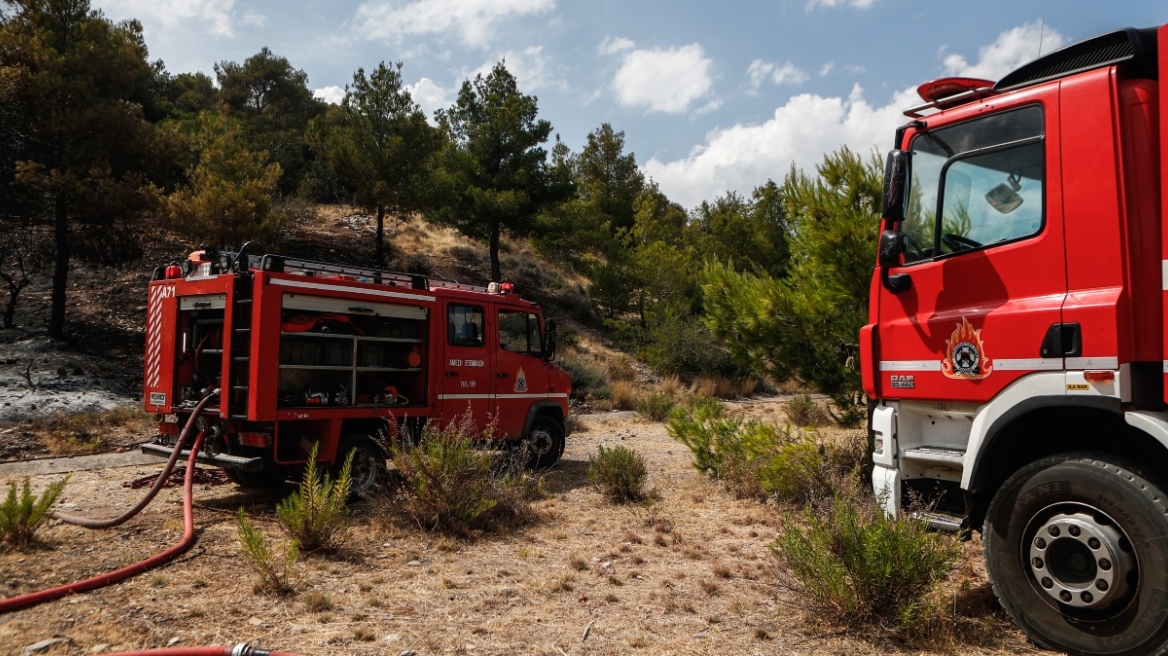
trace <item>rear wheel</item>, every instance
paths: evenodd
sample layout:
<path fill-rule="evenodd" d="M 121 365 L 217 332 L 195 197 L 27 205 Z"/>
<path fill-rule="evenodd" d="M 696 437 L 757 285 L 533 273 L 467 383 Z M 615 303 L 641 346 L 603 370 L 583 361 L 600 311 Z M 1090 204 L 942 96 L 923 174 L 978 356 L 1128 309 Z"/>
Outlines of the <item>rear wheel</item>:
<path fill-rule="evenodd" d="M 562 424 L 548 415 L 538 415 L 534 419 L 530 430 L 523 443 L 529 458 L 527 466 L 532 469 L 550 468 L 558 462 L 564 451 L 566 443 L 564 428 Z"/>
<path fill-rule="evenodd" d="M 380 446 L 369 437 L 364 435 L 343 437 L 338 448 L 336 462 L 333 468 L 334 481 L 339 474 L 348 455 L 353 453 L 350 474 L 350 496 L 363 496 L 381 487 L 386 482 L 386 455 Z"/>
<path fill-rule="evenodd" d="M 281 486 L 287 478 L 287 473 L 282 469 L 265 469 L 257 471 L 248 471 L 226 468 L 224 471 L 228 479 L 241 488 L 272 488 Z"/>
<path fill-rule="evenodd" d="M 1062 455 L 1033 462 L 1012 475 L 994 496 L 987 512 L 984 545 L 987 568 L 994 590 L 1006 611 L 1032 639 L 1044 646 L 1072 654 L 1122 654 L 1132 656 L 1160 653 L 1168 643 L 1168 615 L 1164 611 L 1168 584 L 1168 506 L 1163 487 L 1130 464 L 1107 456 Z"/>

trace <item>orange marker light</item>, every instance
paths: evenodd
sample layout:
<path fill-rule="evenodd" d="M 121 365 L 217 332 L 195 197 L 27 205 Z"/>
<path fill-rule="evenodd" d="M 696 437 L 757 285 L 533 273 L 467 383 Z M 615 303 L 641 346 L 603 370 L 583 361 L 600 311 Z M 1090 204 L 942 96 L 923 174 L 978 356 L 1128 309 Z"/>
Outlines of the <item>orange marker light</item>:
<path fill-rule="evenodd" d="M 1089 382 L 1110 382 L 1114 381 L 1115 377 L 1114 371 L 1086 371 L 1084 374 L 1084 378 Z"/>

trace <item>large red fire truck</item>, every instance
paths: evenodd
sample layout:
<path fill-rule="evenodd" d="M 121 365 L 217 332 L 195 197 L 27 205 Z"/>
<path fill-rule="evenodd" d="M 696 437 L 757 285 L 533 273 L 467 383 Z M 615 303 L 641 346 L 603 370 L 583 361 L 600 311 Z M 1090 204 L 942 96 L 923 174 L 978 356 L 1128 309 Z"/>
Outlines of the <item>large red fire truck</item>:
<path fill-rule="evenodd" d="M 1075 654 L 1160 654 L 1168 647 L 1168 338 L 1165 321 L 1168 302 L 1168 165 L 1168 27 L 1110 32 L 1041 57 L 996 81 L 943 78 L 920 87 L 925 104 L 910 110 L 887 161 L 878 263 L 871 287 L 870 318 L 860 337 L 865 391 L 873 401 L 874 487 L 889 513 L 900 513 L 908 498 L 932 502 L 932 521 L 981 532 L 989 577 L 1003 606 L 1033 640 Z"/>
<path fill-rule="evenodd" d="M 353 490 L 360 492 L 375 485 L 386 461 L 389 442 L 399 437 L 416 439 L 427 422 L 442 424 L 469 413 L 475 425 L 493 439 L 525 445 L 532 467 L 550 467 L 559 460 L 572 427 L 568 403 L 569 375 L 554 364 L 555 322 L 543 320 L 538 304 L 522 299 L 507 282 L 481 287 L 429 279 L 425 276 L 330 264 L 274 255 L 251 256 L 244 246 L 239 253 L 198 251 L 182 264 L 157 269 L 148 291 L 144 393 L 144 409 L 161 417 L 159 442 L 142 446 L 143 452 L 168 457 L 184 420 L 200 400 L 219 392 L 197 421 L 206 439 L 197 460 L 224 468 L 232 480 L 243 486 L 277 485 L 303 467 L 314 445 L 318 445 L 318 461 L 334 467 L 353 451 Z"/>

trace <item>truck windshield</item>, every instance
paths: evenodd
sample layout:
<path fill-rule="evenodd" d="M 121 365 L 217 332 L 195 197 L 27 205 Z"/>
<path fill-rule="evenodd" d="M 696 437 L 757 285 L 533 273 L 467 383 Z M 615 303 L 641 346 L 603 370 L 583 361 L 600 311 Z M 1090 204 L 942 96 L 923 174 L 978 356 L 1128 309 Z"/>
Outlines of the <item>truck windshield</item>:
<path fill-rule="evenodd" d="M 1031 236 L 1041 231 L 1043 222 L 1043 115 L 1041 106 L 1029 106 L 918 134 L 912 141 L 912 177 L 908 211 L 902 228 L 906 243 L 905 263 L 927 261 L 939 256 Z"/>

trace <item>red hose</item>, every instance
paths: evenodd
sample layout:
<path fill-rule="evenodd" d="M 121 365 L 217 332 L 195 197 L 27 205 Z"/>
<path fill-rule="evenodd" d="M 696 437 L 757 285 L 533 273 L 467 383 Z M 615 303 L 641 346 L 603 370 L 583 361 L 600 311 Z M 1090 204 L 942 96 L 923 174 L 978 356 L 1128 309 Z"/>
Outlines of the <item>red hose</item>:
<path fill-rule="evenodd" d="M 182 540 L 177 544 L 166 550 L 138 563 L 85 580 L 16 597 L 0 600 L 0 613 L 6 613 L 60 598 L 72 594 L 90 591 L 131 577 L 146 571 L 166 562 L 186 551 L 194 543 L 193 500 L 193 473 L 195 469 L 196 458 L 205 435 L 201 431 L 197 436 L 189 456 L 184 483 L 183 511 L 184 515 L 184 532 Z"/>
<path fill-rule="evenodd" d="M 180 455 L 182 446 L 194 424 L 206 405 L 220 393 L 216 390 L 200 401 L 196 406 L 178 437 L 176 444 L 165 466 L 162 474 L 144 497 L 134 506 L 118 517 L 107 519 L 93 519 L 57 513 L 52 514 L 53 518 L 66 523 L 91 528 L 108 528 L 120 525 L 136 515 L 148 505 L 165 485 Z"/>

